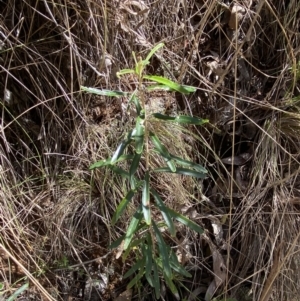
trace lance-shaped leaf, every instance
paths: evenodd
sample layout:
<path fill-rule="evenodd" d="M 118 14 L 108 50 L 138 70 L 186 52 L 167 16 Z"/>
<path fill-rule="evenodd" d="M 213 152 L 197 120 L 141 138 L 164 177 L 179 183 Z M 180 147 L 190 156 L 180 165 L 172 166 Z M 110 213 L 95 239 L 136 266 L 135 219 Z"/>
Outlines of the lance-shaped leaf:
<path fill-rule="evenodd" d="M 145 65 L 149 63 L 150 60 L 154 53 L 158 51 L 158 50 L 164 46 L 164 43 L 160 43 L 158 44 L 154 47 L 152 49 L 149 53 L 144 61 L 144 63 Z"/>
<path fill-rule="evenodd" d="M 165 280 L 167 285 L 175 297 L 176 300 L 180 300 L 180 296 L 179 295 L 178 290 L 171 278 L 165 277 Z"/>
<path fill-rule="evenodd" d="M 159 113 L 153 113 L 152 115 L 156 118 L 161 120 L 183 124 L 196 125 L 202 125 L 209 122 L 209 120 L 196 117 L 182 115 L 174 117 L 172 116 L 166 115 Z"/>
<path fill-rule="evenodd" d="M 151 193 L 153 196 L 157 207 L 159 208 L 169 230 L 171 235 L 172 236 L 174 237 L 176 233 L 173 221 L 167 209 L 159 195 L 154 189 L 151 189 Z"/>
<path fill-rule="evenodd" d="M 143 212 L 146 224 L 149 225 L 151 224 L 151 219 L 150 200 L 150 182 L 149 171 L 146 171 L 145 175 L 143 191 L 142 196 L 142 198 Z"/>
<path fill-rule="evenodd" d="M 169 261 L 169 256 L 166 244 L 165 243 L 161 234 L 161 233 L 158 228 L 154 221 L 152 223 L 153 227 L 157 240 L 158 247 L 160 252 L 160 255 L 162 260 L 162 264 L 165 276 L 166 276 L 166 278 L 170 279 L 172 278 L 172 274 Z"/>
<path fill-rule="evenodd" d="M 140 161 L 141 157 L 141 154 L 136 153 L 132 161 L 129 172 L 130 178 L 131 188 L 134 189 L 135 189 L 136 182 L 134 176 L 139 166 Z"/>
<path fill-rule="evenodd" d="M 112 224 L 114 225 L 120 217 L 133 197 L 135 193 L 135 191 L 134 190 L 130 190 L 122 200 L 118 206 L 113 216 L 112 220 Z"/>
<path fill-rule="evenodd" d="M 143 276 L 145 272 L 145 268 L 144 270 L 145 264 L 145 260 L 144 256 L 141 260 L 141 262 L 138 274 L 133 278 L 127 286 L 127 289 L 129 289 L 133 287 L 133 286 L 137 284 L 137 283 Z"/>
<path fill-rule="evenodd" d="M 93 94 L 107 96 L 113 97 L 122 96 L 126 96 L 130 93 L 121 91 L 116 91 L 110 90 L 100 89 L 89 87 L 81 86 L 81 91 L 84 91 Z"/>
<path fill-rule="evenodd" d="M 174 218 L 178 221 L 184 225 L 197 232 L 200 234 L 202 234 L 204 231 L 200 226 L 186 217 L 179 213 L 169 208 L 167 208 L 167 210 L 172 218 Z"/>
<path fill-rule="evenodd" d="M 133 132 L 133 136 L 131 136 L 135 139 L 136 143 L 136 153 L 140 154 L 141 152 L 142 154 L 144 143 L 144 119 L 140 118 L 142 117 L 137 117 L 136 126 Z"/>
<path fill-rule="evenodd" d="M 176 122 L 183 124 L 198 125 L 202 125 L 209 122 L 209 120 L 208 119 L 204 119 L 196 117 L 181 115 L 176 117 Z"/>
<path fill-rule="evenodd" d="M 133 93 L 131 97 L 130 102 L 133 102 L 135 106 L 136 111 L 138 116 L 141 116 L 142 108 L 139 100 L 136 95 L 136 93 Z"/>
<path fill-rule="evenodd" d="M 125 237 L 125 234 L 123 235 L 113 242 L 111 244 L 109 247 L 109 249 L 114 249 L 119 247 L 122 243 Z"/>
<path fill-rule="evenodd" d="M 142 59 L 140 58 L 142 57 L 138 57 L 138 60 L 135 67 L 135 72 L 138 76 L 139 79 L 140 77 L 141 79 L 142 75 L 144 68 L 144 63 Z"/>
<path fill-rule="evenodd" d="M 185 175 L 186 176 L 190 176 L 203 179 L 207 176 L 204 173 L 196 171 L 190 169 L 177 167 L 175 173 L 177 174 Z M 174 173 L 169 167 L 160 167 L 162 168 L 157 168 L 152 171 L 156 172 L 165 172 Z"/>
<path fill-rule="evenodd" d="M 24 291 L 28 289 L 29 285 L 29 282 L 27 282 L 24 284 L 14 292 L 11 296 L 6 299 L 6 301 L 13 301 L 17 299 Z"/>
<path fill-rule="evenodd" d="M 111 163 L 111 157 L 110 159 L 106 159 L 102 160 L 99 161 L 94 163 L 95 164 L 90 165 L 89 169 L 92 170 L 96 168 L 99 168 L 110 165 Z"/>
<path fill-rule="evenodd" d="M 165 91 L 174 92 L 172 91 L 174 90 L 169 87 L 165 85 L 159 84 L 154 84 L 156 85 L 151 85 L 147 87 L 147 90 L 150 91 L 154 91 L 158 90 L 161 91 Z"/>
<path fill-rule="evenodd" d="M 122 256 L 122 259 L 124 263 L 126 259 L 127 258 L 131 251 L 132 250 L 136 248 L 137 246 L 142 245 L 145 243 L 145 239 L 144 237 L 142 238 L 133 240 L 130 244 L 129 246 Z"/>
<path fill-rule="evenodd" d="M 137 270 L 142 269 L 144 268 L 145 264 L 145 260 L 144 256 L 136 262 L 124 275 L 123 278 L 125 279 L 127 278 L 137 271 Z"/>
<path fill-rule="evenodd" d="M 182 275 L 189 278 L 193 276 L 192 275 L 182 267 L 178 261 L 178 259 L 174 252 L 171 249 L 170 251 L 170 255 L 171 253 L 170 260 L 170 265 L 173 270 Z"/>
<path fill-rule="evenodd" d="M 125 240 L 123 240 L 122 249 L 121 249 L 123 253 L 122 258 L 123 262 L 125 262 L 126 258 L 127 258 L 131 251 L 131 250 L 135 249 L 138 245 L 145 244 L 145 237 L 144 237 L 137 239 L 133 239 L 130 243 L 126 250 L 124 252 L 124 244 Z M 144 223 L 140 223 L 136 229 L 135 233 L 136 232 L 145 231 L 145 232 L 148 231 L 148 225 L 147 225 Z M 124 237 L 124 239 L 126 235 L 125 233 Z"/>
<path fill-rule="evenodd" d="M 162 144 L 157 136 L 152 132 L 150 132 L 150 137 L 156 149 L 159 153 L 165 160 L 168 166 L 172 172 L 174 172 L 176 171 L 176 167 L 172 159 L 170 154 L 164 145 L 162 145 Z"/>
<path fill-rule="evenodd" d="M 128 142 L 124 140 L 125 141 L 122 141 L 120 145 L 117 148 L 112 158 L 111 159 L 111 164 L 114 164 L 123 153 L 125 149 L 128 144 Z"/>
<path fill-rule="evenodd" d="M 142 247 L 143 256 L 144 255 L 146 259 L 145 266 L 145 276 L 149 284 L 153 287 L 154 287 L 154 283 L 152 275 L 152 268 L 153 264 L 152 255 L 153 250 L 152 248 L 152 244 L 148 244 L 150 243 L 147 244 Z"/>
<path fill-rule="evenodd" d="M 177 117 L 166 115 L 159 113 L 153 113 L 152 116 L 160 120 L 174 122 L 176 122 L 176 119 Z"/>
<path fill-rule="evenodd" d="M 120 70 L 120 71 L 116 73 L 117 77 L 121 77 L 122 75 L 129 74 L 135 74 L 135 70 L 131 69 L 124 69 Z"/>
<path fill-rule="evenodd" d="M 154 259 L 153 264 L 153 284 L 154 286 L 156 299 L 159 299 L 160 297 L 160 282 L 158 272 L 158 267 L 156 262 Z"/>
<path fill-rule="evenodd" d="M 141 220 L 143 215 L 142 212 L 142 203 L 138 208 L 133 217 L 134 218 L 132 218 L 126 233 L 124 244 L 124 250 L 126 250 L 130 244 L 139 224 Z"/>
<path fill-rule="evenodd" d="M 173 155 L 171 154 L 172 159 L 178 163 L 184 166 L 193 168 L 197 171 L 203 173 L 207 173 L 207 171 L 204 167 L 199 164 L 189 161 Z"/>
<path fill-rule="evenodd" d="M 112 155 L 111 164 L 117 163 L 116 162 L 121 155 L 123 155 L 123 153 L 128 144 L 132 141 L 132 131 L 130 131 L 127 135 L 126 139 L 122 141 L 118 147 L 117 148 L 113 156 Z"/>
<path fill-rule="evenodd" d="M 89 167 L 90 170 L 92 170 L 96 168 L 100 168 L 105 166 L 112 165 L 111 160 L 112 160 L 111 158 L 109 159 L 101 160 L 97 162 L 96 162 Z M 114 163 L 118 163 L 127 160 L 132 160 L 134 157 L 134 155 L 123 155 L 119 157 Z"/>
<path fill-rule="evenodd" d="M 182 85 L 176 83 L 164 77 L 152 75 L 146 75 L 142 77 L 145 79 L 146 79 L 162 84 L 167 86 L 171 89 L 175 91 L 179 92 L 183 94 L 188 94 L 196 91 L 196 88 L 194 87 Z"/>
<path fill-rule="evenodd" d="M 117 174 L 121 175 L 122 177 L 129 178 L 129 173 L 123 169 L 119 167 L 112 165 L 108 165 L 108 169 L 109 168 Z"/>
<path fill-rule="evenodd" d="M 117 163 L 127 160 L 131 160 L 135 157 L 134 156 L 133 154 L 128 154 L 130 155 L 124 155 L 120 156 L 116 162 Z"/>

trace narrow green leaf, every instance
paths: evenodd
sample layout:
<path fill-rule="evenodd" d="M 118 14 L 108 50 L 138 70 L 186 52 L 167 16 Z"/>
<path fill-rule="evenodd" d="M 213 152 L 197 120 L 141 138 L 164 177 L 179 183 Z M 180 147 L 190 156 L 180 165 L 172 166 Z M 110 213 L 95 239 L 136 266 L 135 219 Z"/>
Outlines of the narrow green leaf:
<path fill-rule="evenodd" d="M 80 86 L 82 92 L 83 91 L 94 94 L 99 95 L 114 97 L 115 96 L 126 96 L 130 93 L 127 92 L 119 91 L 106 90 L 102 90 L 95 88 L 88 87 L 82 86 L 81 87 Z"/>
<path fill-rule="evenodd" d="M 112 165 L 111 160 L 112 162 L 112 158 L 109 159 L 101 160 L 90 165 L 89 169 L 92 170 L 96 168 L 100 168 L 105 166 Z M 114 164 L 117 163 L 127 160 L 132 160 L 134 157 L 134 155 L 121 155 L 114 163 Z"/>
<path fill-rule="evenodd" d="M 171 154 L 172 159 L 176 161 L 178 163 L 184 166 L 190 167 L 195 169 L 197 171 L 203 173 L 207 173 L 207 171 L 204 167 L 199 164 L 189 161 L 173 155 Z"/>
<path fill-rule="evenodd" d="M 123 153 L 125 149 L 129 142 L 125 140 L 120 143 L 120 144 L 117 148 L 112 158 L 111 159 L 111 164 L 113 165 Z"/>
<path fill-rule="evenodd" d="M 166 167 L 162 167 L 153 169 L 153 172 L 160 172 L 175 173 L 171 171 L 169 167 L 165 166 Z"/>
<path fill-rule="evenodd" d="M 175 117 L 166 115 L 159 113 L 155 113 L 151 115 L 158 119 L 166 121 L 179 123 L 183 124 L 196 125 L 202 125 L 209 122 L 209 120 L 207 119 L 203 119 L 196 117 L 182 115 L 178 116 Z"/>
<path fill-rule="evenodd" d="M 160 254 L 162 261 L 163 269 L 166 276 L 166 278 L 172 279 L 172 274 L 169 262 L 169 256 L 166 245 L 160 232 L 157 226 L 153 220 L 152 222 L 153 228 L 157 239 L 158 249 L 159 247 Z"/>
<path fill-rule="evenodd" d="M 169 87 L 173 90 L 179 92 L 183 94 L 188 94 L 196 91 L 196 88 L 194 87 L 182 85 L 176 83 L 164 77 L 152 75 L 145 75 L 143 78 L 165 85 Z"/>
<path fill-rule="evenodd" d="M 171 157 L 165 146 L 163 145 L 162 144 L 157 136 L 152 132 L 149 133 L 151 134 L 149 134 L 152 141 L 154 145 L 157 149 L 158 151 L 162 153 L 162 155 L 169 158 Z"/>
<path fill-rule="evenodd" d="M 127 271 L 123 277 L 123 279 L 125 279 L 132 275 L 134 273 L 139 269 L 140 269 L 144 268 L 145 264 L 145 260 L 144 256 L 139 260 Z"/>
<path fill-rule="evenodd" d="M 142 108 L 140 102 L 135 93 L 134 93 L 131 98 L 130 101 L 131 102 L 133 102 L 135 106 L 136 111 L 138 116 L 141 116 Z"/>
<path fill-rule="evenodd" d="M 169 87 L 165 85 L 159 84 L 154 84 L 156 85 L 151 85 L 147 87 L 147 91 L 151 91 L 149 92 L 158 90 L 161 91 L 166 91 L 173 92 L 174 90 Z"/>
<path fill-rule="evenodd" d="M 173 161 L 172 160 L 171 156 L 166 147 L 163 145 L 162 144 L 157 136 L 152 132 L 150 132 L 150 137 L 154 145 L 160 154 L 164 159 L 172 172 L 174 172 L 176 171 L 176 167 Z"/>
<path fill-rule="evenodd" d="M 139 76 L 137 77 L 141 78 L 144 67 L 144 63 L 142 59 L 140 57 L 139 60 L 136 65 L 135 68 L 135 73 Z"/>
<path fill-rule="evenodd" d="M 184 168 L 177 168 L 176 173 L 181 174 L 187 176 L 191 176 L 197 178 L 204 179 L 206 176 L 207 175 L 201 172 L 195 171 L 190 169 Z"/>
<path fill-rule="evenodd" d="M 176 233 L 173 221 L 167 209 L 159 195 L 154 189 L 151 189 L 151 193 L 153 196 L 156 204 L 158 208 L 159 208 L 169 230 L 172 237 L 173 235 L 173 238 L 176 234 Z"/>
<path fill-rule="evenodd" d="M 136 285 L 139 280 L 143 277 L 145 270 L 144 271 L 145 262 L 145 258 L 142 258 L 143 263 L 142 261 L 141 268 L 139 270 L 138 274 L 133 278 L 127 286 L 127 289 L 129 289 L 133 287 L 135 285 Z"/>
<path fill-rule="evenodd" d="M 154 287 L 154 282 L 152 274 L 145 274 L 146 279 L 151 287 Z"/>
<path fill-rule="evenodd" d="M 132 130 L 128 132 L 126 139 L 123 140 L 117 148 L 117 149 L 112 157 L 111 161 L 111 165 L 112 164 L 116 163 L 120 156 L 124 154 L 123 153 L 127 146 L 131 143 L 132 139 Z"/>
<path fill-rule="evenodd" d="M 193 276 L 181 266 L 179 265 L 175 265 L 173 261 L 170 258 L 170 265 L 173 270 L 179 274 L 180 274 L 185 277 L 190 278 Z"/>
<path fill-rule="evenodd" d="M 129 176 L 133 176 L 136 172 L 138 168 L 140 162 L 141 156 L 141 154 L 138 154 L 136 153 L 133 158 L 130 168 L 129 174 L 131 175 Z"/>
<path fill-rule="evenodd" d="M 158 119 L 166 121 L 175 122 L 177 117 L 173 117 L 173 116 L 166 115 L 159 113 L 153 113 L 152 116 Z"/>
<path fill-rule="evenodd" d="M 141 220 L 143 215 L 142 214 L 142 203 L 138 208 L 133 217 L 130 223 L 126 233 L 124 244 L 124 250 L 126 250 L 130 244 L 131 241 L 134 235 Z"/>
<path fill-rule="evenodd" d="M 121 215 L 122 214 L 133 197 L 135 193 L 135 191 L 134 190 L 130 190 L 122 200 L 118 206 L 112 218 L 112 223 L 114 226 L 116 222 L 117 222 Z"/>
<path fill-rule="evenodd" d="M 193 276 L 183 267 L 182 267 L 178 261 L 176 254 L 171 250 L 170 251 L 170 255 L 171 253 L 170 260 L 170 265 L 173 270 L 182 275 L 185 277 L 189 278 Z"/>
<path fill-rule="evenodd" d="M 111 244 L 109 247 L 109 249 L 114 249 L 119 247 L 123 241 L 125 237 L 125 234 L 123 235 L 113 242 Z"/>
<path fill-rule="evenodd" d="M 174 218 L 178 221 L 184 225 L 197 232 L 200 234 L 202 234 L 204 231 L 200 226 L 186 217 L 179 213 L 169 208 L 167 208 L 167 210 L 172 218 Z"/>
<path fill-rule="evenodd" d="M 172 172 L 176 172 L 176 167 L 175 163 L 171 160 L 168 160 L 167 162 L 167 158 L 164 158 L 168 166 Z"/>
<path fill-rule="evenodd" d="M 132 160 L 134 157 L 135 156 L 131 154 L 129 155 L 124 155 L 120 156 L 116 162 L 114 163 L 118 163 L 126 160 Z"/>
<path fill-rule="evenodd" d="M 141 239 L 136 239 L 131 242 L 129 246 L 126 250 L 122 256 L 123 263 L 126 259 L 131 251 L 131 250 L 135 249 L 138 245 L 144 244 L 145 240 L 144 238 L 139 238 Z"/>
<path fill-rule="evenodd" d="M 139 186 L 141 181 L 139 181 L 135 178 L 137 177 L 131 176 L 130 175 L 129 180 L 131 189 L 137 191 L 137 189 L 138 191 L 137 186 Z"/>
<path fill-rule="evenodd" d="M 141 157 L 141 154 L 136 153 L 134 156 L 134 157 L 131 164 L 129 172 L 130 178 L 131 188 L 134 189 L 135 189 L 135 184 L 136 184 L 135 182 L 134 175 L 136 172 L 139 166 L 140 161 Z"/>
<path fill-rule="evenodd" d="M 120 70 L 120 71 L 116 73 L 117 77 L 121 77 L 122 75 L 129 74 L 135 74 L 135 70 L 131 69 L 124 69 Z"/>
<path fill-rule="evenodd" d="M 145 64 L 148 64 L 150 60 L 154 53 L 158 51 L 158 50 L 164 46 L 164 43 L 160 43 L 158 44 L 154 47 L 152 49 L 147 56 L 145 60 L 144 59 Z"/>
<path fill-rule="evenodd" d="M 145 276 L 148 282 L 151 286 L 152 287 L 154 287 L 154 281 L 152 275 L 152 265 L 153 267 L 152 252 L 153 252 L 152 245 L 150 244 L 146 244 L 148 245 L 144 245 L 142 249 L 143 251 L 143 255 L 144 255 L 146 259 L 145 264 Z"/>
<path fill-rule="evenodd" d="M 174 161 L 173 161 L 171 157 L 168 158 L 163 155 L 157 148 L 154 148 L 153 151 L 159 155 L 163 157 L 164 161 L 167 163 L 168 167 L 172 172 L 176 172 L 176 168 L 177 168 Z"/>
<path fill-rule="evenodd" d="M 180 296 L 179 295 L 178 290 L 173 282 L 171 278 L 165 277 L 165 280 L 167 285 L 173 294 L 175 296 L 176 300 L 180 300 Z"/>
<path fill-rule="evenodd" d="M 147 225 L 151 225 L 151 219 L 150 200 L 150 191 L 149 186 L 150 188 L 150 182 L 149 171 L 146 171 L 145 175 L 143 191 L 142 196 L 143 212 L 145 221 Z"/>
<path fill-rule="evenodd" d="M 187 176 L 190 176 L 198 178 L 203 179 L 207 176 L 201 172 L 199 172 L 192 170 L 184 168 L 177 167 L 176 169 L 175 174 L 179 174 Z M 174 172 L 171 171 L 169 167 L 160 167 L 162 168 L 157 168 L 152 171 L 157 172 L 161 172 L 174 173 Z"/>
<path fill-rule="evenodd" d="M 92 164 L 93 165 L 90 165 L 89 169 L 92 170 L 96 168 L 100 168 L 111 164 L 111 159 L 112 158 L 108 159 L 101 160 Z"/>
<path fill-rule="evenodd" d="M 141 117 L 137 117 L 136 125 L 133 137 L 135 139 L 136 143 L 136 153 L 140 154 L 141 152 L 142 154 L 144 143 L 144 121 Z"/>
<path fill-rule="evenodd" d="M 18 298 L 19 295 L 23 293 L 27 288 L 28 290 L 29 284 L 29 282 L 27 282 L 24 284 L 18 289 L 8 298 L 5 300 L 9 301 L 13 301 Z"/>
<path fill-rule="evenodd" d="M 142 109 L 139 116 L 143 119 L 145 119 L 145 111 L 146 110 Z"/>
<path fill-rule="evenodd" d="M 129 178 L 129 173 L 121 168 L 113 165 L 108 165 L 109 168 L 116 173 L 122 176 L 122 177 Z"/>
<path fill-rule="evenodd" d="M 158 269 L 162 271 L 163 269 L 162 258 L 160 257 L 155 257 L 157 258 L 152 258 L 156 261 L 158 268 Z"/>
<path fill-rule="evenodd" d="M 183 124 L 198 125 L 202 125 L 209 122 L 209 120 L 208 119 L 204 119 L 196 117 L 180 115 L 176 117 L 176 122 Z"/>
<path fill-rule="evenodd" d="M 156 261 L 154 259 L 153 264 L 153 282 L 155 291 L 156 299 L 159 299 L 160 297 L 160 282 L 158 273 L 158 269 Z"/>

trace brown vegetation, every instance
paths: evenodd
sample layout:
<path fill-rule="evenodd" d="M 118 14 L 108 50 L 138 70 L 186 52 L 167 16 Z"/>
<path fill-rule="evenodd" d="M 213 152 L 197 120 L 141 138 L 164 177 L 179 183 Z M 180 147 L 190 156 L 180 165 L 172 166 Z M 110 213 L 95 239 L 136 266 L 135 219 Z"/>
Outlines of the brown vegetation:
<path fill-rule="evenodd" d="M 9 296 L 24 282 L 24 275 L 30 280 L 30 288 L 24 295 L 25 300 L 69 300 L 73 298 L 91 300 L 87 292 L 88 283 L 98 300 L 154 300 L 152 289 L 145 284 L 123 299 L 116 299 L 121 292 L 129 294 L 121 277 L 128 268 L 131 259 L 124 263 L 107 247 L 124 232 L 132 211 L 115 228 L 110 225 L 111 216 L 125 192 L 122 180 L 105 170 L 89 172 L 90 164 L 110 156 L 132 121 L 126 108 L 127 100 L 92 96 L 79 91 L 81 85 L 103 89 L 132 91 L 136 85 L 131 78 L 117 79 L 116 71 L 134 66 L 131 52 L 144 56 L 159 42 L 165 42 L 164 50 L 152 60 L 148 73 L 164 75 L 173 80 L 198 87 L 197 92 L 187 98 L 172 94 L 154 95 L 155 101 L 167 111 L 189 114 L 210 119 L 210 124 L 202 128 L 193 127 L 190 131 L 168 128 L 165 140 L 178 153 L 203 164 L 209 171 L 209 177 L 201 182 L 180 177 L 158 177 L 156 185 L 167 203 L 196 221 L 206 229 L 202 238 L 184 229 L 178 229 L 178 239 L 173 242 L 184 265 L 195 276 L 190 280 L 178 279 L 182 300 L 209 300 L 209 293 L 220 300 L 231 297 L 240 300 L 297 300 L 299 293 L 299 217 L 300 203 L 299 154 L 300 132 L 299 77 L 299 36 L 300 1 L 261 0 L 233 1 L 162 0 L 154 1 L 81 0 L 67 1 L 26 0 L 28 1 L 0 1 L 0 101 L 1 105 L 0 128 L 0 281 L 4 286 L 0 300 Z M 174 296 L 165 293 L 165 300 L 174 300 Z M 96 290 L 93 279 L 101 289 Z"/>

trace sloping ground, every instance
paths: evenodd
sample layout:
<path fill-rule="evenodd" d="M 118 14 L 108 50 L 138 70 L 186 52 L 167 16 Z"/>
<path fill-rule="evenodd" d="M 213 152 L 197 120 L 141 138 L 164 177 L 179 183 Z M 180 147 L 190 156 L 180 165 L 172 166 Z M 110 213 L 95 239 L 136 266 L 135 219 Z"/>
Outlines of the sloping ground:
<path fill-rule="evenodd" d="M 159 41 L 166 45 L 151 62 L 147 72 L 166 76 L 179 82 L 197 87 L 197 92 L 188 97 L 169 94 L 150 95 L 148 104 L 166 111 L 196 115 L 210 120 L 210 125 L 181 132 L 177 129 L 167 128 L 166 142 L 174 151 L 203 164 L 209 171 L 209 176 L 201 182 L 184 178 L 160 176 L 155 183 L 169 205 L 194 220 L 206 230 L 201 237 L 186 229 L 179 229 L 177 240 L 173 244 L 187 269 L 193 274 L 192 280 L 176 279 L 182 300 L 210 300 L 209 294 L 221 300 L 227 296 L 239 300 L 299 300 L 299 211 L 300 207 L 299 175 L 299 139 L 300 135 L 299 94 L 299 17 L 300 4 L 296 1 L 243 1 L 237 2 L 177 0 L 143 1 L 37 1 L 0 1 L 0 84 L 1 90 L 0 197 L 0 279 L 2 299 L 11 295 L 29 279 L 31 287 L 23 292 L 23 300 L 154 300 L 153 290 L 146 283 L 129 292 L 122 277 L 134 259 L 135 253 L 124 264 L 108 246 L 121 235 L 131 219 L 130 211 L 115 228 L 110 225 L 111 216 L 126 190 L 122 181 L 105 170 L 89 171 L 90 164 L 111 155 L 133 120 L 126 108 L 128 100 L 92 96 L 80 92 L 80 85 L 114 90 L 133 91 L 136 83 L 129 77 L 118 79 L 115 72 L 134 65 L 132 51 L 144 57 Z M 166 288 L 161 300 L 175 300 Z M 122 292 L 123 299 L 117 297 Z"/>

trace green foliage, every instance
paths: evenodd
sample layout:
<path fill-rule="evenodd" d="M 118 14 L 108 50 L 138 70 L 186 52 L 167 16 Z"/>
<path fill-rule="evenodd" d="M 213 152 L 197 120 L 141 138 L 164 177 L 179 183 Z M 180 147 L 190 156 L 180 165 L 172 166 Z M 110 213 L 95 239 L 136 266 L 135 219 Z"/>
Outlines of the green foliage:
<path fill-rule="evenodd" d="M 128 181 L 130 188 L 119 204 L 112 218 L 112 224 L 115 225 L 132 200 L 140 199 L 140 204 L 132 217 L 125 234 L 112 244 L 112 248 L 120 247 L 124 251 L 123 258 L 124 260 L 132 249 L 136 252 L 136 263 L 125 273 L 124 278 L 134 275 L 127 287 L 135 286 L 143 276 L 153 288 L 157 299 L 160 297 L 160 278 L 162 277 L 167 285 L 174 295 L 178 297 L 178 292 L 174 283 L 175 275 L 179 274 L 184 277 L 192 277 L 180 264 L 174 252 L 164 240 L 162 228 L 167 228 L 172 236 L 175 237 L 174 219 L 200 234 L 204 231 L 200 226 L 186 217 L 166 206 L 159 194 L 151 185 L 151 177 L 155 177 L 157 172 L 165 172 L 200 178 L 205 178 L 207 171 L 203 166 L 186 160 L 170 153 L 168 149 L 162 142 L 158 134 L 150 130 L 148 125 L 153 119 L 157 122 L 168 122 L 186 125 L 204 125 L 208 120 L 190 116 L 179 116 L 175 117 L 156 113 L 147 115 L 143 93 L 144 80 L 151 81 L 160 85 L 155 85 L 155 89 L 160 89 L 187 94 L 196 91 L 194 87 L 180 85 L 164 77 L 144 75 L 144 69 L 157 50 L 164 46 L 162 42 L 152 49 L 145 60 L 138 59 L 133 55 L 136 65 L 134 69 L 124 69 L 116 74 L 120 77 L 126 74 L 132 74 L 136 77 L 138 84 L 137 89 L 131 93 L 116 91 L 100 90 L 93 88 L 81 87 L 82 91 L 108 96 L 128 96 L 130 104 L 134 106 L 137 115 L 134 127 L 127 133 L 126 137 L 118 146 L 112 157 L 95 163 L 90 166 L 91 170 L 98 168 L 108 168 Z M 149 163 L 152 156 L 159 154 L 167 165 L 152 170 Z M 152 215 L 152 211 L 155 207 L 160 211 L 164 222 L 157 223 Z M 122 161 L 129 162 L 129 171 L 122 169 L 117 165 Z M 150 84 L 147 90 L 152 91 L 154 86 Z"/>
<path fill-rule="evenodd" d="M 13 301 L 17 299 L 29 286 L 29 282 L 27 282 L 24 284 L 15 291 L 11 296 L 6 299 L 6 301 Z"/>
<path fill-rule="evenodd" d="M 54 263 L 57 267 L 62 268 L 67 268 L 69 266 L 69 262 L 68 258 L 64 255 L 58 260 L 55 260 Z"/>

